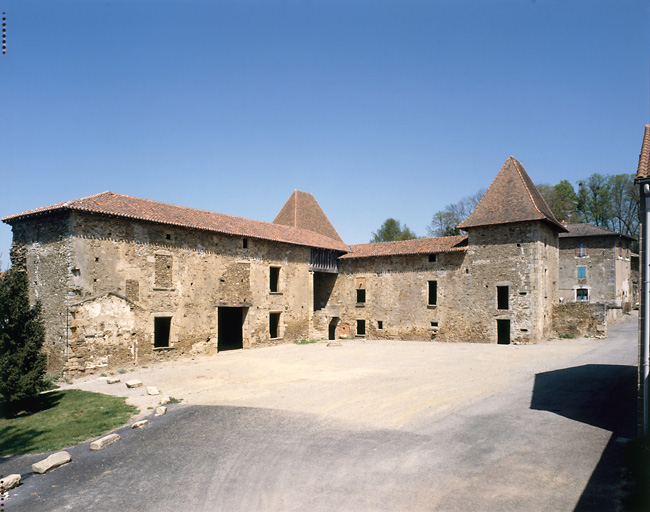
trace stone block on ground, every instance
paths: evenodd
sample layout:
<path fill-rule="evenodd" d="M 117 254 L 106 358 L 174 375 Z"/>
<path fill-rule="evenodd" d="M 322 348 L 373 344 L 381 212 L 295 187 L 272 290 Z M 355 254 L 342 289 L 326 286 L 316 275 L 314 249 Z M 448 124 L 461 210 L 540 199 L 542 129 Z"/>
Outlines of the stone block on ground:
<path fill-rule="evenodd" d="M 114 433 L 103 437 L 95 441 L 90 444 L 90 450 L 100 450 L 113 443 L 120 439 L 120 435 Z"/>
<path fill-rule="evenodd" d="M 149 421 L 145 419 L 145 420 L 138 421 L 132 424 L 132 428 L 134 429 L 138 428 L 142 428 L 147 425 L 148 425 Z"/>
<path fill-rule="evenodd" d="M 3 493 L 19 485 L 21 478 L 21 474 L 11 474 L 6 477 L 0 479 L 0 493 Z"/>
<path fill-rule="evenodd" d="M 33 464 L 31 469 L 36 473 L 41 474 L 54 469 L 58 467 L 71 461 L 71 457 L 69 453 L 65 451 L 61 451 L 51 455 L 45 459 Z"/>
<path fill-rule="evenodd" d="M 327 345 L 329 347 L 335 347 L 342 346 L 342 343 L 338 342 L 328 342 Z"/>
<path fill-rule="evenodd" d="M 157 387 L 152 386 L 148 386 L 147 389 L 147 394 L 150 395 L 159 395 L 160 393 L 160 392 Z"/>
<path fill-rule="evenodd" d="M 108 377 L 106 380 L 107 384 L 115 384 L 121 382 L 121 379 L 117 377 Z"/>
<path fill-rule="evenodd" d="M 160 406 L 156 408 L 155 412 L 155 416 L 160 416 L 165 415 L 167 411 L 167 407 L 161 406 Z"/>
<path fill-rule="evenodd" d="M 143 385 L 141 381 L 135 379 L 124 382 L 126 383 L 127 388 L 135 388 L 140 387 Z"/>
<path fill-rule="evenodd" d="M 160 403 L 161 405 L 165 405 L 169 403 L 170 403 L 170 398 L 169 396 L 165 396 L 161 399 Z"/>

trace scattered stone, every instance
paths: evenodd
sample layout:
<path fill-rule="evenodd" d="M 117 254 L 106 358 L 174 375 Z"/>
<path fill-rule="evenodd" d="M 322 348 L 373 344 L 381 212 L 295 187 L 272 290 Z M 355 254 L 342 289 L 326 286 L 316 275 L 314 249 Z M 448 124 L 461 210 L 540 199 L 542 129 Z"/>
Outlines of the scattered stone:
<path fill-rule="evenodd" d="M 54 469 L 71 461 L 71 457 L 69 453 L 65 451 L 61 451 L 51 455 L 43 460 L 33 464 L 32 467 L 33 472 L 41 474 Z"/>
<path fill-rule="evenodd" d="M 143 385 L 141 381 L 137 380 L 133 379 L 135 380 L 130 380 L 125 382 L 127 388 L 135 388 L 140 387 Z"/>
<path fill-rule="evenodd" d="M 0 479 L 0 494 L 5 492 L 19 485 L 20 484 L 21 476 L 20 474 L 11 474 L 6 477 Z"/>
<path fill-rule="evenodd" d="M 121 379 L 116 377 L 108 377 L 106 380 L 107 384 L 115 384 L 121 382 Z"/>
<path fill-rule="evenodd" d="M 165 396 L 161 399 L 160 403 L 161 405 L 165 405 L 170 403 L 170 398 L 169 396 Z"/>
<path fill-rule="evenodd" d="M 160 416 L 165 415 L 167 411 L 167 407 L 161 406 L 160 406 L 156 408 L 155 412 L 155 416 Z"/>
<path fill-rule="evenodd" d="M 333 347 L 342 346 L 342 343 L 338 342 L 328 342 L 327 345 L 329 347 Z"/>
<path fill-rule="evenodd" d="M 145 420 L 138 421 L 131 425 L 133 429 L 139 428 L 142 428 L 146 426 L 149 422 L 145 418 Z"/>
<path fill-rule="evenodd" d="M 90 450 L 100 450 L 113 443 L 120 439 L 119 435 L 115 433 L 106 436 L 95 441 L 90 444 Z"/>
<path fill-rule="evenodd" d="M 148 386 L 147 389 L 147 394 L 150 395 L 160 395 L 160 392 L 157 387 L 152 386 Z"/>

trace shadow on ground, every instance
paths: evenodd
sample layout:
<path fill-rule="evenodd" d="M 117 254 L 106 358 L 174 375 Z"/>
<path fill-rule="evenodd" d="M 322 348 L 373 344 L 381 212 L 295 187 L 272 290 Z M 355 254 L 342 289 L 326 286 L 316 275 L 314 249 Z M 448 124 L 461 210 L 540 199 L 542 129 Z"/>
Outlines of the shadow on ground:
<path fill-rule="evenodd" d="M 622 499 L 621 480 L 624 469 L 623 454 L 625 445 L 618 440 L 622 438 L 631 438 L 635 436 L 636 405 L 636 388 L 637 370 L 635 366 L 611 365 L 585 365 L 565 369 L 536 374 L 530 408 L 552 412 L 573 420 L 612 432 L 608 443 L 575 509 L 576 512 L 597 511 L 610 511 L 619 509 Z"/>

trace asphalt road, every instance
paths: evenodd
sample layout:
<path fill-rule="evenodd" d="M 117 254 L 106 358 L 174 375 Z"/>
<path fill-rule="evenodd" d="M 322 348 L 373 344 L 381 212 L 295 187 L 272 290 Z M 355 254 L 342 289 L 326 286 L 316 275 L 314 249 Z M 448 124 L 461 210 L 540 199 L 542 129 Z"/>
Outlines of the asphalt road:
<path fill-rule="evenodd" d="M 259 407 L 175 405 L 143 430 L 120 429 L 121 440 L 99 452 L 90 452 L 88 443 L 69 449 L 74 462 L 45 475 L 31 474 L 31 464 L 44 455 L 8 458 L 0 461 L 0 474 L 22 473 L 24 482 L 5 499 L 4 511 L 287 511 L 613 511 L 620 510 L 623 439 L 635 435 L 636 351 L 637 320 L 632 319 L 610 330 L 608 339 L 583 341 L 580 350 L 568 350 L 553 359 L 553 367 L 539 371 L 519 361 L 494 368 L 494 372 L 508 372 L 507 384 L 483 394 L 479 400 L 458 398 L 452 408 L 427 415 L 400 428 L 370 427 L 367 422 L 349 422 L 333 416 Z M 526 347 L 498 347 L 507 350 L 530 350 Z M 473 368 L 457 369 L 469 375 Z"/>

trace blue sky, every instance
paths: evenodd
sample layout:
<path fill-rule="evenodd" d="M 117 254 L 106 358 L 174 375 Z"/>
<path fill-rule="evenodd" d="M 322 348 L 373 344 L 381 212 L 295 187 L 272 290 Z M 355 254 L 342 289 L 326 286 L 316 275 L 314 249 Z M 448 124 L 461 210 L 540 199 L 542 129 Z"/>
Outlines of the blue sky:
<path fill-rule="evenodd" d="M 650 3 L 646 0 L 606 1 L 537 0 L 431 1 L 191 0 L 0 0 L 7 22 L 7 53 L 0 58 L 0 216 L 110 190 L 116 192 L 271 222 L 294 188 L 313 193 L 346 243 L 365 243 L 386 218 L 395 217 L 423 237 L 433 213 L 489 184 L 510 154 L 520 160 L 536 183 L 576 182 L 594 173 L 635 172 L 645 123 L 649 123 Z M 0 251 L 3 268 L 8 265 L 11 228 L 0 224 Z"/>

